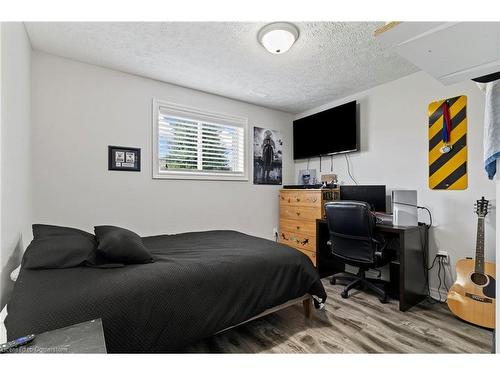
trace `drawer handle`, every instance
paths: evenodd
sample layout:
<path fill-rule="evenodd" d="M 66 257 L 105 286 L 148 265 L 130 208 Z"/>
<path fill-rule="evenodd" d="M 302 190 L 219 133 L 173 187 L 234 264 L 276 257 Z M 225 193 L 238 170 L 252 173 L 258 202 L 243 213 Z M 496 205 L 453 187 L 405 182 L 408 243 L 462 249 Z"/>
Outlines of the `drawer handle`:
<path fill-rule="evenodd" d="M 299 202 L 300 202 L 300 198 L 296 197 L 296 201 Z"/>
<path fill-rule="evenodd" d="M 300 212 L 296 212 L 297 216 L 300 216 Z"/>
<path fill-rule="evenodd" d="M 291 201 L 289 197 L 288 199 L 288 203 L 292 202 Z"/>
<path fill-rule="evenodd" d="M 300 226 L 296 226 L 297 230 L 300 230 Z"/>

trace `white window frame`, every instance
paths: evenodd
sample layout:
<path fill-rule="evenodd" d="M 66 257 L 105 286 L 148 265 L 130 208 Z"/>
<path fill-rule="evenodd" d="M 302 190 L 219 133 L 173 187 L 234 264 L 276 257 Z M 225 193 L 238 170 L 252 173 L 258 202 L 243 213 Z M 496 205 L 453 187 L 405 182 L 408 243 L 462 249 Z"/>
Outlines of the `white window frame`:
<path fill-rule="evenodd" d="M 233 181 L 248 181 L 249 169 L 248 157 L 249 153 L 248 130 L 248 121 L 246 118 L 201 110 L 169 102 L 153 98 L 152 119 L 152 128 L 153 133 L 152 174 L 153 179 L 179 179 L 202 180 Z M 222 172 L 191 170 L 182 171 L 178 170 L 160 171 L 159 154 L 159 128 L 158 123 L 160 107 L 174 112 L 181 113 L 188 118 L 191 114 L 195 119 L 201 117 L 210 121 L 217 123 L 217 122 L 228 123 L 232 126 L 237 126 L 243 128 L 243 151 L 244 155 L 243 160 L 243 172 L 238 174 L 230 174 Z"/>

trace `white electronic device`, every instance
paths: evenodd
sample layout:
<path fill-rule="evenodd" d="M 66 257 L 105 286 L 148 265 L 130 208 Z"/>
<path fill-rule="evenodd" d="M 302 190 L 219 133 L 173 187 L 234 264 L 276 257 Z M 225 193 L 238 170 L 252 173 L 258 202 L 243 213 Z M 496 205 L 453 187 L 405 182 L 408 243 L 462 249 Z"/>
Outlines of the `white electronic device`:
<path fill-rule="evenodd" d="M 417 190 L 392 190 L 392 201 L 393 221 L 393 225 L 402 226 L 418 226 L 417 198 Z"/>

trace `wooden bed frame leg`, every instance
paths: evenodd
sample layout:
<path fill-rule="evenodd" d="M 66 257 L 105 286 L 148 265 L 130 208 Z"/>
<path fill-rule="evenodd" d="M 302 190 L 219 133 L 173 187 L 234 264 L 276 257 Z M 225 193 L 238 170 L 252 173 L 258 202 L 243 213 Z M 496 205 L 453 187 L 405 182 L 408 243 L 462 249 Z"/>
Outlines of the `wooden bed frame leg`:
<path fill-rule="evenodd" d="M 306 298 L 308 299 L 303 300 L 303 305 L 304 313 L 305 317 L 309 319 L 311 318 L 312 308 L 312 299 L 310 298 Z"/>

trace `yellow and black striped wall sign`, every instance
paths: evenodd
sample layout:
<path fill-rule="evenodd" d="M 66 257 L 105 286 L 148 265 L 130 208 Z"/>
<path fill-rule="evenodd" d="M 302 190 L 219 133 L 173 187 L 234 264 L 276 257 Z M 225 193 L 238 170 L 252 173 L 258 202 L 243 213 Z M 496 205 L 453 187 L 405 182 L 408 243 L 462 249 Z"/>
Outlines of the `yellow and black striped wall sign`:
<path fill-rule="evenodd" d="M 466 113 L 467 101 L 467 97 L 463 95 L 455 97 L 441 100 L 430 103 L 428 108 L 429 124 L 429 185 L 430 189 L 443 190 L 462 190 L 466 189 L 468 185 L 467 168 L 467 117 Z M 448 142 L 443 142 L 443 123 L 444 119 L 443 114 L 445 101 L 449 110 L 449 117 L 451 120 L 451 129 Z M 451 149 L 446 153 L 446 146 Z"/>

